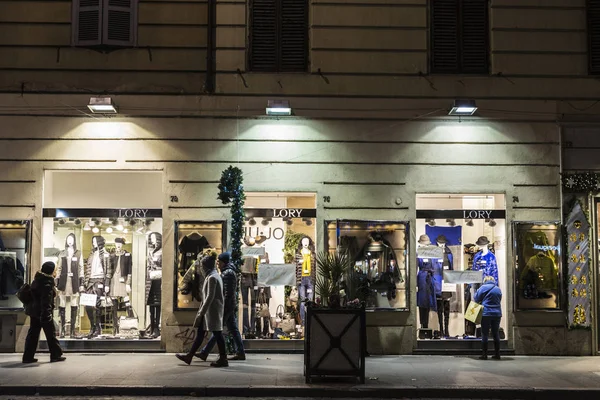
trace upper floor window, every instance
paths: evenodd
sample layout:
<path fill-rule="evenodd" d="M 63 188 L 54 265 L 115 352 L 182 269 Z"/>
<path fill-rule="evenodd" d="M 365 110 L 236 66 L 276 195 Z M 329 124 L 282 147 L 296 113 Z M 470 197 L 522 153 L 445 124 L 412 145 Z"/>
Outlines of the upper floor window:
<path fill-rule="evenodd" d="M 74 46 L 89 47 L 132 47 L 136 45 L 138 0 L 72 0 L 72 42 Z"/>
<path fill-rule="evenodd" d="M 269 72 L 305 72 L 308 67 L 308 0 L 251 0 L 250 5 L 250 23 L 249 66 L 250 71 Z"/>
<path fill-rule="evenodd" d="M 489 70 L 489 9 L 488 0 L 431 0 L 430 4 L 431 48 L 430 60 L 432 73 L 465 74 L 487 74 Z"/>
<path fill-rule="evenodd" d="M 589 70 L 590 74 L 600 74 L 600 0 L 587 0 L 587 26 L 588 34 Z"/>

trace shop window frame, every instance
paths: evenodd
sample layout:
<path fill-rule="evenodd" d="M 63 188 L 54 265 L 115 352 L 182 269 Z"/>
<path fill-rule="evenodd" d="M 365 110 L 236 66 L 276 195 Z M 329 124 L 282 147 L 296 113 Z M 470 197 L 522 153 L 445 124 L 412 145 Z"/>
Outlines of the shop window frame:
<path fill-rule="evenodd" d="M 565 288 L 563 268 L 563 233 L 564 228 L 560 221 L 553 220 L 551 221 L 513 221 L 511 226 L 512 242 L 512 256 L 514 264 L 514 276 L 512 280 L 513 300 L 513 312 L 555 312 L 560 313 L 566 310 L 566 296 L 564 292 Z M 520 306 L 519 299 L 520 294 L 519 289 L 520 267 L 518 261 L 519 256 L 518 231 L 518 227 L 529 225 L 554 225 L 556 230 L 557 244 L 557 267 L 558 271 L 557 282 L 557 292 L 558 298 L 556 302 L 557 306 L 553 308 L 540 308 L 524 307 Z"/>
<path fill-rule="evenodd" d="M 24 268 L 25 272 L 23 277 L 24 283 L 31 283 L 32 277 L 31 269 L 32 243 L 33 219 L 19 219 L 17 220 L 0 220 L 0 224 L 13 224 L 24 225 L 25 231 L 25 237 L 24 260 L 21 260 Z M 6 307 L 0 306 L 0 312 L 13 311 L 23 311 L 24 309 L 22 304 L 18 307 Z"/>
<path fill-rule="evenodd" d="M 397 308 L 387 307 L 366 307 L 366 312 L 410 312 L 411 308 L 411 301 L 412 297 L 410 291 L 411 278 L 410 263 L 411 254 L 410 250 L 411 246 L 410 233 L 410 222 L 402 220 L 387 220 L 365 219 L 337 219 L 333 220 L 324 220 L 324 246 L 326 253 L 331 250 L 328 245 L 330 237 L 328 228 L 328 224 L 335 223 L 338 227 L 340 223 L 347 222 L 383 224 L 393 224 L 404 225 L 405 229 L 404 270 L 405 272 L 403 276 L 405 288 L 404 292 L 406 307 Z M 340 241 L 336 238 L 336 244 Z"/>
<path fill-rule="evenodd" d="M 173 287 L 173 311 L 191 312 L 189 311 L 197 312 L 198 308 L 183 308 L 178 306 L 179 273 L 178 269 L 179 257 L 179 243 L 181 238 L 179 235 L 179 226 L 187 224 L 221 224 L 221 234 L 222 240 L 220 244 L 222 251 L 228 251 L 226 246 L 228 242 L 227 235 L 228 229 L 227 220 L 174 220 L 174 231 L 173 235 L 174 239 L 174 263 L 173 274 L 174 278 Z"/>

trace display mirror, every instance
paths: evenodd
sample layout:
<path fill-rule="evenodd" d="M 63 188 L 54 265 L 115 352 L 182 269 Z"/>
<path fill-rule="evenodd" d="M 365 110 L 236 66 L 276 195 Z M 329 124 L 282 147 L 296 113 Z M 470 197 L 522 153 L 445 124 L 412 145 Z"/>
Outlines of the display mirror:
<path fill-rule="evenodd" d="M 175 242 L 176 246 L 175 261 L 175 281 L 177 284 L 174 295 L 174 300 L 175 310 L 190 310 L 197 311 L 200 305 L 201 277 L 201 271 L 200 264 L 196 262 L 200 253 L 201 255 L 204 249 L 215 249 L 219 254 L 223 251 L 226 234 L 226 221 L 175 221 Z"/>
<path fill-rule="evenodd" d="M 559 309 L 561 305 L 561 282 L 560 225 L 556 222 L 513 222 L 514 249 L 516 270 L 515 277 L 515 305 L 518 310 L 545 310 Z"/>
<path fill-rule="evenodd" d="M 0 221 L 0 309 L 22 309 L 23 306 L 16 296 L 18 290 L 28 280 L 30 245 L 30 233 L 31 221 Z"/>
<path fill-rule="evenodd" d="M 358 299 L 365 302 L 368 309 L 407 309 L 408 304 L 406 291 L 408 278 L 407 269 L 407 242 L 408 222 L 342 220 L 326 222 L 327 239 L 326 243 L 328 251 L 332 252 L 339 248 L 348 250 L 352 263 L 352 268 L 347 277 L 347 292 L 348 300 Z"/>

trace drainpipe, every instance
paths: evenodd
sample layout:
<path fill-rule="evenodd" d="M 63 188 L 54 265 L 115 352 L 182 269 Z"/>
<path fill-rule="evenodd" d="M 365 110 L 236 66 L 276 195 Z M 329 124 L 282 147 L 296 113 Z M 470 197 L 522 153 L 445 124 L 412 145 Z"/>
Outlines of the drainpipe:
<path fill-rule="evenodd" d="M 217 7 L 216 0 L 208 0 L 207 9 L 208 13 L 207 30 L 207 52 L 206 61 L 207 59 L 206 71 L 205 92 L 209 94 L 214 94 L 216 86 L 216 21 Z"/>

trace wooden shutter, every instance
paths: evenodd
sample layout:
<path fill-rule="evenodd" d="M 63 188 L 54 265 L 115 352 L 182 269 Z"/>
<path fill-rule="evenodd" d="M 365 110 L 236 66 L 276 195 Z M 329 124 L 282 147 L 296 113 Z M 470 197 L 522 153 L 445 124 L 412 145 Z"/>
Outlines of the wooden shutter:
<path fill-rule="evenodd" d="M 467 74 L 487 74 L 489 71 L 489 31 L 488 0 L 461 0 L 460 19 L 460 72 Z"/>
<path fill-rule="evenodd" d="M 590 74 L 600 74 L 600 0 L 587 0 L 587 19 L 588 41 L 588 46 L 589 70 Z"/>
<path fill-rule="evenodd" d="M 278 23 L 277 19 L 278 11 L 278 0 L 252 0 L 250 8 L 250 46 L 249 63 L 250 70 L 254 71 L 273 72 L 277 70 L 278 28 Z"/>
<path fill-rule="evenodd" d="M 285 72 L 303 72 L 307 70 L 308 64 L 308 0 L 281 0 L 281 20 L 280 27 L 281 31 L 279 48 L 280 52 L 280 71 Z"/>
<path fill-rule="evenodd" d="M 431 73 L 459 73 L 459 0 L 432 0 L 430 3 L 430 23 L 431 29 L 430 38 L 431 48 L 430 53 Z"/>
<path fill-rule="evenodd" d="M 113 46 L 131 47 L 135 45 L 136 40 L 137 22 L 137 0 L 104 0 L 103 21 L 103 44 Z"/>
<path fill-rule="evenodd" d="M 102 38 L 101 32 L 102 24 L 102 0 L 74 0 L 72 4 L 72 42 L 74 46 L 91 46 L 101 44 Z"/>

